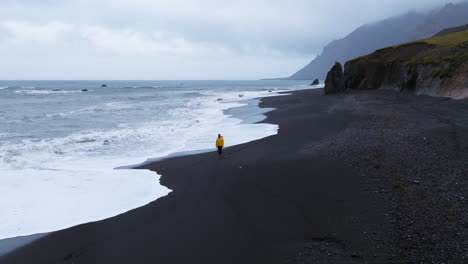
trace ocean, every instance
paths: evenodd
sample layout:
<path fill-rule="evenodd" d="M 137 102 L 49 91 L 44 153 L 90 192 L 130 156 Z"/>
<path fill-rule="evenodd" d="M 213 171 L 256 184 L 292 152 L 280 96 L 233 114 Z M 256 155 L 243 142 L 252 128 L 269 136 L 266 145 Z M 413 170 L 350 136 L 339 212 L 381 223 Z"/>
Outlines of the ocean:
<path fill-rule="evenodd" d="M 89 222 L 111 217 L 144 205 L 168 194 L 171 190 L 159 184 L 159 175 L 150 171 L 128 169 L 137 164 L 180 153 L 214 150 L 214 142 L 218 133 L 225 135 L 226 146 L 239 144 L 276 134 L 279 126 L 273 124 L 255 123 L 262 120 L 267 109 L 259 109 L 257 97 L 278 96 L 280 92 L 312 88 L 307 81 L 266 80 L 262 81 L 0 81 L 0 239 L 50 232 Z"/>

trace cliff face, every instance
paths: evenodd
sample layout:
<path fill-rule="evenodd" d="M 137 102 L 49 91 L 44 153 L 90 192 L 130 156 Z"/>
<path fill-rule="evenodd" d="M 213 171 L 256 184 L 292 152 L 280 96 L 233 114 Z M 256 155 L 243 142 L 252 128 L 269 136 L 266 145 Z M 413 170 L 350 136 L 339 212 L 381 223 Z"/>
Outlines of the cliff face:
<path fill-rule="evenodd" d="M 333 41 L 324 48 L 322 54 L 296 73 L 289 77 L 289 79 L 300 79 L 309 80 L 315 78 L 324 78 L 328 70 L 333 66 L 336 61 L 343 63 L 354 58 L 374 51 L 381 48 L 401 43 L 429 37 L 443 29 L 457 26 L 468 23 L 468 2 L 455 4 L 448 4 L 443 7 L 424 14 L 412 12 L 401 16 L 391 18 L 374 23 L 361 26 L 343 39 Z"/>
<path fill-rule="evenodd" d="M 455 98 L 468 98 L 468 30 L 456 32 L 457 29 L 449 29 L 440 33 L 436 37 L 395 46 L 379 50 L 371 54 L 346 62 L 344 69 L 344 82 L 346 89 L 360 90 L 377 89 L 385 89 L 437 96 L 447 96 Z M 461 26 L 458 30 L 464 30 Z"/>

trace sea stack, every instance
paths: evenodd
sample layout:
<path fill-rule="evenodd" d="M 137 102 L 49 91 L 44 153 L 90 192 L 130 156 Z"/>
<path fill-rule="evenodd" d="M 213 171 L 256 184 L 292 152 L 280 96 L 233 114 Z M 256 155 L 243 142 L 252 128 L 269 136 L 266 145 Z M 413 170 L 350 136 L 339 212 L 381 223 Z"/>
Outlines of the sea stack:
<path fill-rule="evenodd" d="M 319 85 L 320 83 L 318 79 L 315 79 L 312 83 L 311 85 Z"/>
<path fill-rule="evenodd" d="M 343 69 L 342 65 L 338 62 L 336 62 L 334 66 L 332 68 L 328 73 L 325 82 L 325 94 L 330 94 L 342 92 L 345 90 L 344 81 L 344 76 Z"/>

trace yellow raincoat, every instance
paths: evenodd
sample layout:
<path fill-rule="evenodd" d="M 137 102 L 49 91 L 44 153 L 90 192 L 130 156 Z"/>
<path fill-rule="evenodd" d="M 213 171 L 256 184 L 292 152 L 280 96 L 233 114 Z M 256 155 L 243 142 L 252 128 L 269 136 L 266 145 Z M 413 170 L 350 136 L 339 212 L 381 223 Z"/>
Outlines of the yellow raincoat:
<path fill-rule="evenodd" d="M 223 147 L 224 145 L 224 139 L 221 135 L 221 137 L 218 137 L 216 140 L 216 147 Z"/>

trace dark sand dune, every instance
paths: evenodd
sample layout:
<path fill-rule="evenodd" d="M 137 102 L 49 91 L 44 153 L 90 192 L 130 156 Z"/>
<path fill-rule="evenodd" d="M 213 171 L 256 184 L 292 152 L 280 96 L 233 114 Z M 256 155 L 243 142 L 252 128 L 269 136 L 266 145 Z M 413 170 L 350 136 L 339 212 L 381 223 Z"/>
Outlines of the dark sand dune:
<path fill-rule="evenodd" d="M 322 89 L 296 92 L 289 96 L 265 98 L 261 106 L 279 108 L 268 114 L 267 122 L 280 124 L 279 135 L 225 149 L 225 158 L 218 160 L 216 152 L 172 158 L 144 166 L 163 175 L 161 183 L 174 190 L 171 194 L 143 207 L 107 220 L 82 225 L 53 233 L 0 259 L 0 263 L 288 263 L 388 263 L 423 262 L 467 263 L 467 218 L 466 189 L 468 146 L 468 102 L 426 97 L 419 97 L 383 91 L 358 92 L 333 96 L 322 96 Z"/>

